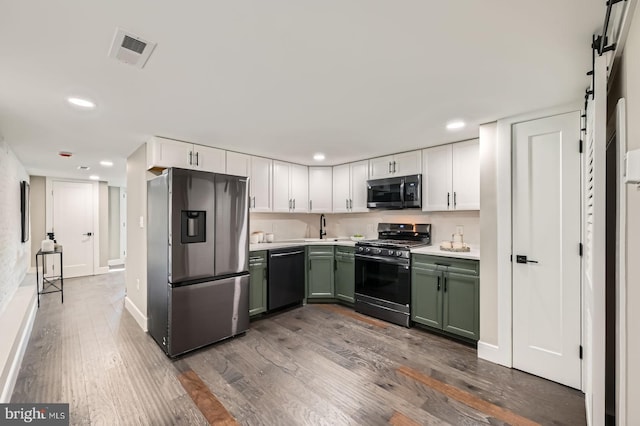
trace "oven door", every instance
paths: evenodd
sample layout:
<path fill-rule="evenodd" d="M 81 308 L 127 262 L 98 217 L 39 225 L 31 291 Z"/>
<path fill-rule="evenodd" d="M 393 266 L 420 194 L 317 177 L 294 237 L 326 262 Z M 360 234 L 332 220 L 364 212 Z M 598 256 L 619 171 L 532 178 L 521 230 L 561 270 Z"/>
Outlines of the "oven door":
<path fill-rule="evenodd" d="M 408 259 L 404 260 L 355 254 L 355 293 L 403 306 L 409 307 L 410 303 L 410 266 Z"/>
<path fill-rule="evenodd" d="M 397 208 L 399 209 L 403 207 L 403 178 L 388 178 L 386 179 L 376 179 L 367 181 L 367 208 Z"/>

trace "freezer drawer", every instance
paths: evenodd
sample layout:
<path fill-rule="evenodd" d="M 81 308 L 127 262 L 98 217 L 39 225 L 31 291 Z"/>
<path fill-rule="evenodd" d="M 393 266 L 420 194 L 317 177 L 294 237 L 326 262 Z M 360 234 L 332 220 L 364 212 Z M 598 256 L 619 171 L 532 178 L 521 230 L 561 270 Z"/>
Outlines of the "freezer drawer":
<path fill-rule="evenodd" d="M 179 287 L 169 288 L 169 334 L 167 354 L 172 357 L 244 332 L 249 328 L 249 274 Z"/>

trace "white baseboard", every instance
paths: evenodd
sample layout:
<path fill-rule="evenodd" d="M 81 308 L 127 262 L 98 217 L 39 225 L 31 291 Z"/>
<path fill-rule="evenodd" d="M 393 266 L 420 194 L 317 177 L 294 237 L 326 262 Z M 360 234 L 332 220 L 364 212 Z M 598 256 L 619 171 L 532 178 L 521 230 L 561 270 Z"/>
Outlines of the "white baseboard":
<path fill-rule="evenodd" d="M 480 341 L 479 341 L 477 346 L 477 350 L 478 358 L 492 362 L 498 364 L 511 368 L 511 366 L 505 358 L 504 351 L 501 351 L 499 346 Z"/>
<path fill-rule="evenodd" d="M 37 295 L 36 297 L 35 287 L 32 289 L 25 289 L 25 295 L 19 296 L 29 298 L 27 308 L 22 314 L 23 316 L 19 326 L 21 329 L 17 330 L 17 334 L 15 342 L 4 342 L 9 344 L 13 343 L 9 354 L 5 365 L 0 365 L 0 372 L 3 376 L 4 382 L 0 391 L 0 403 L 9 403 L 16 383 L 22 362 L 32 331 L 37 311 Z M 8 322 L 16 318 L 7 318 Z M 10 365 L 8 369 L 5 366 Z"/>
<path fill-rule="evenodd" d="M 131 314 L 138 324 L 143 330 L 144 332 L 148 332 L 147 323 L 147 318 L 138 308 L 131 300 L 129 297 L 125 297 L 125 307 L 127 311 Z"/>
<path fill-rule="evenodd" d="M 108 260 L 108 266 L 124 265 L 125 263 L 124 259 L 112 259 Z"/>

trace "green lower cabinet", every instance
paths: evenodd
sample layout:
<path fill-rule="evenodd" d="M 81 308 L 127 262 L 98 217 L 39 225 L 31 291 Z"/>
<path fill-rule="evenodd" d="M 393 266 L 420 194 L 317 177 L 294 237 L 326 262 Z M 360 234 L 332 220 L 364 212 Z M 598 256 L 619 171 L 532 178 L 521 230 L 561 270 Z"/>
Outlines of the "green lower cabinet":
<path fill-rule="evenodd" d="M 445 290 L 443 300 L 443 317 L 442 330 L 474 340 L 479 340 L 479 277 L 449 272 L 444 274 L 445 280 Z"/>
<path fill-rule="evenodd" d="M 351 247 L 336 247 L 335 252 L 335 274 L 334 278 L 335 282 L 335 296 L 337 299 L 352 303 L 354 303 L 355 299 L 354 295 L 355 291 L 355 261 L 354 257 L 355 249 Z"/>
<path fill-rule="evenodd" d="M 434 256 L 414 255 L 412 271 L 412 311 L 411 316 L 413 321 L 437 329 L 473 340 L 479 340 L 479 262 L 472 260 L 452 259 Z"/>
<path fill-rule="evenodd" d="M 249 312 L 250 316 L 256 315 L 266 312 L 267 308 L 267 251 L 250 252 L 249 265 L 250 279 L 249 298 L 250 296 Z"/>
<path fill-rule="evenodd" d="M 333 246 L 308 246 L 307 251 L 307 299 L 320 298 L 334 298 L 334 259 Z"/>
<path fill-rule="evenodd" d="M 412 269 L 412 303 L 411 301 L 412 320 L 419 323 L 436 328 L 442 329 L 442 294 L 441 287 L 442 273 L 435 268 L 414 266 Z"/>

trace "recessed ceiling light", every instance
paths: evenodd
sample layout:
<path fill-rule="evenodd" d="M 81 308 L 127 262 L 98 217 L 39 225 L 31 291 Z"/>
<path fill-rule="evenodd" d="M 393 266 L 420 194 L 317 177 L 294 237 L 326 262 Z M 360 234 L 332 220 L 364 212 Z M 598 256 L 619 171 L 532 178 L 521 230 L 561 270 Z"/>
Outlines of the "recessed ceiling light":
<path fill-rule="evenodd" d="M 91 180 L 95 180 L 97 181 L 101 178 L 97 175 L 93 175 L 89 176 L 90 181 Z"/>
<path fill-rule="evenodd" d="M 323 161 L 325 159 L 325 155 L 322 153 L 316 153 L 315 155 L 314 153 L 313 159 L 316 161 Z"/>
<path fill-rule="evenodd" d="M 112 161 L 104 160 L 102 161 L 100 161 L 100 165 L 104 166 L 105 167 L 109 167 L 113 166 L 113 162 Z"/>
<path fill-rule="evenodd" d="M 454 120 L 456 121 L 452 121 L 447 124 L 446 127 L 449 130 L 454 130 L 462 128 L 466 125 L 465 124 L 463 121 L 459 120 Z"/>
<path fill-rule="evenodd" d="M 77 169 L 80 170 L 85 171 L 90 170 L 90 167 L 88 166 L 80 165 L 82 166 L 78 166 Z"/>
<path fill-rule="evenodd" d="M 69 97 L 67 99 L 70 104 L 83 108 L 88 109 L 92 109 L 96 107 L 95 103 L 89 100 L 75 97 Z"/>

